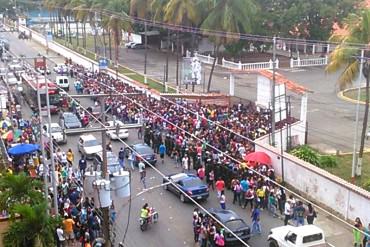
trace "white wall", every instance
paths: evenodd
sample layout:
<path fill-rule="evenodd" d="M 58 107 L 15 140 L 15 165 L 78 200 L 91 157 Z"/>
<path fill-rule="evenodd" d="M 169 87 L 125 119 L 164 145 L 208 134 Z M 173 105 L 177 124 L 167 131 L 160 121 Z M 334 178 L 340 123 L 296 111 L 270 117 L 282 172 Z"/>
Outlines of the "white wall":
<path fill-rule="evenodd" d="M 370 192 L 369 192 L 351 184 L 342 179 L 335 176 L 325 171 L 299 159 L 287 153 L 284 153 L 284 181 L 292 186 L 299 191 L 307 194 L 311 197 L 342 215 L 344 219 L 354 220 L 356 217 L 360 217 L 362 221 L 366 223 L 370 222 L 370 215 L 369 211 L 370 207 Z M 279 149 L 264 144 L 258 143 L 256 146 L 256 151 L 263 151 L 270 155 L 276 174 L 281 177 L 283 175 Z"/>

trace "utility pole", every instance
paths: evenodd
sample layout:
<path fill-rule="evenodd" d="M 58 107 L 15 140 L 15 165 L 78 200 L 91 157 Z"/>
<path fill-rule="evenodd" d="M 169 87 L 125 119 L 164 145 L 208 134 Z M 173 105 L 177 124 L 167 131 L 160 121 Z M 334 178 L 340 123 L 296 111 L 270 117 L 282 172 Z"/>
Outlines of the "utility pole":
<path fill-rule="evenodd" d="M 103 233 L 105 241 L 105 247 L 111 247 L 110 237 L 109 210 L 110 210 L 109 206 L 107 207 L 102 208 L 103 218 Z M 107 163 L 107 155 L 106 134 L 106 130 L 101 131 L 102 137 L 102 150 L 103 148 L 102 155 L 103 160 L 102 165 L 102 177 L 107 180 L 109 180 L 109 177 Z M 102 119 L 101 121 L 104 126 L 105 126 L 105 113 L 104 115 L 105 109 L 105 97 L 100 97 L 101 110 L 102 114 L 101 115 Z"/>
<path fill-rule="evenodd" d="M 353 181 L 356 175 L 357 159 L 357 152 L 358 132 L 359 113 L 360 105 L 361 85 L 362 75 L 363 77 L 362 73 L 364 60 L 364 50 L 361 50 L 360 67 L 359 71 L 358 84 L 357 104 L 356 105 L 356 118 L 355 125 L 356 123 L 355 129 L 355 133 L 353 147 L 352 167 L 351 177 Z"/>
<path fill-rule="evenodd" d="M 144 60 L 144 82 L 145 84 L 149 83 L 147 81 L 147 24 L 145 20 L 144 25 L 145 38 L 145 43 Z"/>
<path fill-rule="evenodd" d="M 275 146 L 275 93 L 276 77 L 275 72 L 276 74 L 276 36 L 274 36 L 273 39 L 273 76 L 271 90 L 271 113 L 272 111 L 271 118 L 271 141 L 271 145 L 274 146 Z"/>
<path fill-rule="evenodd" d="M 46 57 L 44 56 L 43 55 L 44 71 L 44 79 L 46 90 L 46 98 L 48 121 L 49 129 L 48 127 L 49 141 L 50 145 L 49 146 L 51 157 L 51 170 L 52 176 L 51 174 L 52 180 L 52 184 L 54 196 L 53 195 L 55 214 L 59 213 L 58 212 L 58 193 L 56 184 L 57 184 L 56 178 L 55 175 L 54 152 L 53 139 L 51 130 L 50 125 L 51 127 L 51 117 L 50 108 L 49 91 L 49 87 L 47 79 Z"/>
<path fill-rule="evenodd" d="M 40 128 L 39 126 L 40 134 L 40 145 L 42 153 L 43 159 L 42 158 L 43 169 L 44 189 L 45 197 L 47 201 L 48 199 L 48 182 L 47 178 L 48 170 L 46 167 L 47 167 L 47 158 L 45 154 L 44 141 L 42 130 L 43 122 L 42 114 L 41 97 L 40 93 L 41 94 L 37 75 L 36 74 L 37 92 L 37 96 L 39 113 Z"/>

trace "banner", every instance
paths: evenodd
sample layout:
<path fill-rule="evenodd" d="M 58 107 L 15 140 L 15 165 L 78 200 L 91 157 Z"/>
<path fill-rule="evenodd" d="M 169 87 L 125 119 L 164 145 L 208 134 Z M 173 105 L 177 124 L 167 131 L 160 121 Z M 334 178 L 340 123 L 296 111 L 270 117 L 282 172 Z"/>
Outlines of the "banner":
<path fill-rule="evenodd" d="M 201 84 L 202 75 L 201 74 L 201 64 L 200 60 L 196 57 L 184 57 L 182 63 L 182 84 L 190 84 L 190 85 L 194 84 L 198 85 Z"/>

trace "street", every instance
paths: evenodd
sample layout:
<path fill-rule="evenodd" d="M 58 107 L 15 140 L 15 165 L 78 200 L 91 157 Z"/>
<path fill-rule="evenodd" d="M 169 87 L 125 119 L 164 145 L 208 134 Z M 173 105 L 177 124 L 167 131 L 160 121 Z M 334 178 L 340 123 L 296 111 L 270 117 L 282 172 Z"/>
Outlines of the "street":
<path fill-rule="evenodd" d="M 136 198 L 136 194 L 142 191 L 142 186 L 139 180 L 139 174 L 137 170 L 132 173 L 131 188 L 132 204 L 128 204 L 128 199 L 113 200 L 118 215 L 114 227 L 116 236 L 114 240 L 115 246 L 123 239 L 127 226 L 128 230 L 125 240 L 125 246 L 194 246 L 192 223 L 192 215 L 195 205 L 188 203 L 183 203 L 174 195 L 160 188 L 149 190 Z M 322 69 L 310 69 L 297 73 L 281 71 L 314 91 L 310 99 L 309 104 L 310 142 L 326 143 L 330 146 L 338 147 L 339 141 L 347 145 L 343 146 L 343 150 L 350 146 L 353 134 L 353 106 L 341 101 L 334 96 L 333 84 L 335 76 L 331 75 L 327 77 L 328 83 L 312 83 L 320 78 Z M 316 223 L 325 230 L 329 242 L 338 247 L 351 245 L 351 234 L 349 230 L 342 226 L 326 215 L 320 213 Z M 22 41 L 17 39 L 15 34 L 7 34 L 11 45 L 10 50 L 18 55 L 22 54 L 28 57 L 36 56 L 38 53 L 45 54 L 45 49 L 31 41 Z M 267 246 L 267 238 L 270 228 L 283 225 L 282 219 L 271 217 L 265 210 L 261 218 L 263 235 L 252 236 L 249 244 L 256 247 Z M 159 222 L 150 226 L 146 232 L 141 232 L 138 221 L 140 209 L 146 201 L 151 206 L 155 207 L 159 214 Z M 237 96 L 254 100 L 256 90 L 255 75 L 251 74 L 237 76 Z M 227 208 L 232 209 L 240 215 L 250 225 L 250 210 L 232 205 L 232 192 L 226 191 L 226 202 Z M 80 156 L 77 150 L 77 146 L 79 135 L 68 136 L 67 144 L 60 147 L 66 152 L 70 147 L 75 155 L 74 165 L 77 167 Z M 165 174 L 180 172 L 180 168 L 175 168 L 174 160 L 165 156 L 165 163 L 158 162 L 156 167 Z M 147 171 L 147 187 L 158 185 L 162 183 L 162 177 L 150 167 Z M 222 77 L 226 75 L 222 72 L 217 72 L 215 76 L 215 89 L 228 91 L 228 81 Z M 149 74 L 162 74 L 161 64 L 156 62 L 154 57 L 149 56 Z M 211 191 L 210 199 L 200 204 L 205 208 L 220 207 L 215 192 Z M 141 70 L 138 65 L 143 62 L 136 58 L 129 61 L 129 56 L 122 56 L 124 63 L 133 65 L 135 69 Z M 136 130 L 129 129 L 130 136 L 127 141 L 128 145 L 143 142 L 137 138 Z M 31 116 L 31 111 L 27 105 L 22 105 L 22 112 L 27 119 Z M 116 155 L 123 144 L 118 141 L 112 142 L 113 151 Z M 84 108 L 90 106 L 94 103 L 88 98 L 79 99 Z M 52 59 L 56 63 L 64 63 L 64 57 Z M 101 142 L 101 133 L 94 133 L 95 137 Z M 72 85 L 69 94 L 76 94 L 75 89 Z M 58 123 L 58 116 L 54 115 L 51 120 Z M 342 122 L 337 126 L 333 126 L 332 122 Z M 296 114 L 300 111 L 296 106 L 294 110 Z M 49 62 L 49 68 L 55 66 Z M 241 83 L 248 80 L 249 84 Z M 173 74 L 169 79 L 173 81 Z M 169 71 L 175 71 L 174 67 Z M 171 66 L 176 63 L 170 62 Z M 99 127 L 98 123 L 93 126 Z M 131 50 L 128 54 L 135 52 Z"/>

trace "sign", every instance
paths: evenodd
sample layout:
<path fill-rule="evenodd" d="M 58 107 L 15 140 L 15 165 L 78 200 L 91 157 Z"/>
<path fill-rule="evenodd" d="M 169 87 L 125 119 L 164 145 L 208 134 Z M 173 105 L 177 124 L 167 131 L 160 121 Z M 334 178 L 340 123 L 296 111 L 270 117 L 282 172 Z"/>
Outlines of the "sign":
<path fill-rule="evenodd" d="M 35 58 L 34 61 L 34 65 L 35 69 L 39 68 L 44 69 L 45 67 L 45 62 L 43 58 Z"/>
<path fill-rule="evenodd" d="M 197 84 L 197 85 L 201 84 L 201 64 L 200 60 L 196 57 L 185 57 L 183 58 L 182 67 L 182 83 L 185 84 Z"/>
<path fill-rule="evenodd" d="M 104 58 L 100 58 L 102 59 L 99 59 L 99 69 L 102 70 L 107 69 L 108 67 L 108 60 Z"/>

